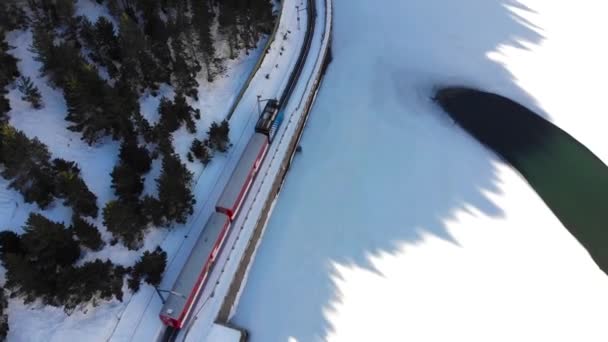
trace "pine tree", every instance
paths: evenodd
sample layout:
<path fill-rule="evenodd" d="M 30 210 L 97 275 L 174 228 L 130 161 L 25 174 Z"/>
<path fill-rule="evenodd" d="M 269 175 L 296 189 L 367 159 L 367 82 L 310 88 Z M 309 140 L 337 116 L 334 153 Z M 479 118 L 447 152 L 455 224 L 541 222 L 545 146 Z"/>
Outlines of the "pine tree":
<path fill-rule="evenodd" d="M 30 140 L 21 132 L 6 124 L 0 124 L 0 164 L 5 165 L 0 174 L 3 177 L 11 181 L 8 186 L 18 191 L 24 196 L 24 200 L 28 203 L 36 202 L 43 210 L 53 201 L 54 187 L 53 171 L 49 161 L 50 155 L 46 146 L 35 138 Z"/>
<path fill-rule="evenodd" d="M 4 287 L 0 287 L 0 341 L 5 341 L 8 334 L 9 329 L 8 320 L 8 315 L 7 311 L 8 307 L 8 302 L 6 298 Z"/>
<path fill-rule="evenodd" d="M 32 78 L 21 76 L 19 79 L 18 87 L 19 91 L 23 94 L 22 100 L 29 102 L 33 108 L 37 109 L 41 109 L 43 107 L 42 98 L 41 94 L 37 86 L 35 86 L 31 79 Z"/>
<path fill-rule="evenodd" d="M 195 157 L 201 161 L 204 166 L 208 165 L 208 164 L 211 160 L 211 156 L 210 152 L 205 144 L 203 144 L 200 140 L 196 139 L 194 139 L 191 146 L 190 150 Z"/>
<path fill-rule="evenodd" d="M 39 20 L 43 19 L 56 27 L 67 25 L 73 19 L 75 12 L 75 0 L 28 0 L 29 7 L 35 17 Z"/>
<path fill-rule="evenodd" d="M 196 80 L 196 76 L 201 68 L 195 56 L 191 56 L 186 53 L 184 45 L 181 38 L 179 37 L 173 40 L 173 49 L 175 57 L 173 71 L 175 80 L 176 90 L 177 94 L 184 94 L 198 101 L 198 83 Z"/>
<path fill-rule="evenodd" d="M 110 77 L 115 78 L 119 76 L 118 66 L 121 61 L 121 53 L 119 44 L 119 40 L 112 22 L 101 16 L 94 25 L 84 17 L 79 24 L 79 30 L 78 35 L 83 42 L 85 47 L 89 50 L 89 56 L 91 60 L 106 68 Z"/>
<path fill-rule="evenodd" d="M 63 296 L 61 283 L 65 281 L 65 273 L 80 256 L 80 249 L 77 242 L 73 239 L 70 231 L 62 224 L 51 221 L 41 215 L 31 213 L 24 227 L 24 233 L 20 238 L 20 245 L 23 252 L 3 254 L 3 259 L 6 270 L 6 288 L 10 289 L 14 295 L 22 296 L 27 303 L 40 298 L 44 304 L 61 305 Z"/>
<path fill-rule="evenodd" d="M 149 154 L 148 150 L 143 146 L 138 146 L 137 142 L 133 139 L 125 139 L 121 145 L 119 155 L 121 162 L 127 165 L 138 173 L 140 174 L 144 174 L 150 171 L 152 161 Z"/>
<path fill-rule="evenodd" d="M 4 40 L 4 31 L 0 28 L 0 52 L 0 123 L 1 123 L 7 120 L 7 113 L 11 110 L 9 102 L 4 96 L 8 93 L 6 87 L 16 79 L 19 75 L 17 64 L 17 59 L 7 52 L 11 48 Z"/>
<path fill-rule="evenodd" d="M 227 120 L 223 120 L 220 124 L 213 122 L 210 127 L 207 133 L 208 135 L 208 142 L 210 147 L 220 152 L 226 152 L 230 146 L 229 131 L 229 124 Z"/>
<path fill-rule="evenodd" d="M 220 32 L 224 35 L 228 43 L 229 51 L 229 58 L 233 59 L 237 57 L 237 53 L 239 49 L 238 31 L 237 22 L 238 22 L 237 17 L 238 16 L 236 0 L 228 0 L 219 2 L 219 15 L 218 19 Z"/>
<path fill-rule="evenodd" d="M 12 48 L 6 42 L 3 38 L 0 42 L 0 86 L 2 89 L 4 96 L 5 92 L 4 87 L 5 87 L 14 81 L 19 75 L 19 71 L 17 65 L 17 59 L 7 51 Z M 4 38 L 4 31 L 0 30 L 0 37 Z"/>
<path fill-rule="evenodd" d="M 35 263 L 37 269 L 44 271 L 54 272 L 57 268 L 71 265 L 80 257 L 80 249 L 77 242 L 73 238 L 69 230 L 61 223 L 54 222 L 39 214 L 32 213 L 27 220 L 22 237 L 22 244 L 29 260 Z"/>
<path fill-rule="evenodd" d="M 0 259 L 5 266 L 6 262 L 6 257 L 9 255 L 16 255 L 21 256 L 25 253 L 22 246 L 21 241 L 21 237 L 17 234 L 11 231 L 2 231 L 0 234 Z"/>
<path fill-rule="evenodd" d="M 212 9 L 208 0 L 192 2 L 193 18 L 195 29 L 198 35 L 198 45 L 199 51 L 202 55 L 203 63 L 205 67 L 207 76 L 207 82 L 213 82 L 215 75 L 213 68 L 214 62 L 216 58 L 216 52 L 212 36 L 211 35 L 211 27 L 213 24 L 213 16 Z"/>
<path fill-rule="evenodd" d="M 94 251 L 98 251 L 102 249 L 104 245 L 104 243 L 99 232 L 95 226 L 84 219 L 77 215 L 72 216 L 72 224 L 70 228 L 82 246 L 86 247 Z"/>
<path fill-rule="evenodd" d="M 185 165 L 181 163 L 178 156 L 174 154 L 170 154 L 163 157 L 161 174 L 157 181 L 159 200 L 161 204 L 162 212 L 167 221 L 173 221 L 179 223 L 185 223 L 188 216 L 193 213 L 193 207 L 195 200 L 191 191 L 192 179 L 192 175 L 187 169 Z"/>
<path fill-rule="evenodd" d="M 28 23 L 28 19 L 26 14 L 24 10 L 17 1 L 9 1 L 0 1 L 0 32 L 5 31 L 10 31 L 18 29 L 24 29 Z"/>
<path fill-rule="evenodd" d="M 158 110 L 160 115 L 159 126 L 164 132 L 169 133 L 173 132 L 179 128 L 181 124 L 185 122 L 187 128 L 190 133 L 196 133 L 196 126 L 194 120 L 198 115 L 200 118 L 200 111 L 193 109 L 187 102 L 183 94 L 177 93 L 173 102 L 165 98 L 161 99 Z"/>
<path fill-rule="evenodd" d="M 141 213 L 141 209 L 139 203 L 135 202 L 113 201 L 108 202 L 103 210 L 103 223 L 112 234 L 116 238 L 122 241 L 125 246 L 130 249 L 138 249 L 141 245 L 146 227 L 147 223 Z"/>
<path fill-rule="evenodd" d="M 143 197 L 141 204 L 141 213 L 144 218 L 146 222 L 152 223 L 156 227 L 162 226 L 166 223 L 163 218 L 162 206 L 159 200 L 151 196 L 147 195 Z"/>
<path fill-rule="evenodd" d="M 112 183 L 111 187 L 113 188 L 116 195 L 123 201 L 137 201 L 143 190 L 143 178 L 132 168 L 128 164 L 121 163 L 116 165 L 111 174 L 112 179 Z"/>
<path fill-rule="evenodd" d="M 97 217 L 98 209 L 96 202 L 97 198 L 88 188 L 80 176 L 80 170 L 75 162 L 70 162 L 60 159 L 54 159 L 53 162 L 54 175 L 56 184 L 55 187 L 55 195 L 60 198 L 64 198 L 64 204 L 72 207 L 75 214 L 92 217 L 93 218 Z"/>
<path fill-rule="evenodd" d="M 142 279 L 152 286 L 158 286 L 162 279 L 162 275 L 166 267 L 167 261 L 167 254 L 158 246 L 153 252 L 145 251 L 141 258 L 135 265 L 131 273 L 131 277 L 129 280 L 129 286 L 133 291 L 137 291 L 139 288 L 141 278 Z"/>
<path fill-rule="evenodd" d="M 65 292 L 64 304 L 67 310 L 73 309 L 82 303 L 92 302 L 95 306 L 98 299 L 108 300 L 114 297 L 122 301 L 122 288 L 124 277 L 126 270 L 121 266 L 115 266 L 109 261 L 102 261 L 98 259 L 93 261 L 84 263 L 81 267 L 71 268 L 66 274 Z"/>

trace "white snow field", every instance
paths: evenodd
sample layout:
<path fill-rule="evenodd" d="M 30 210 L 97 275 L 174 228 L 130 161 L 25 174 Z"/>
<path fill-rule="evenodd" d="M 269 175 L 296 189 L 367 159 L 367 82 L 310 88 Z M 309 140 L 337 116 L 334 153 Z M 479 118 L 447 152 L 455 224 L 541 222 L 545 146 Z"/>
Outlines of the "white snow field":
<path fill-rule="evenodd" d="M 568 132 L 608 163 L 608 142 L 605 138 L 605 81 L 608 77 L 608 51 L 604 43 L 608 25 L 604 18 L 608 5 L 604 1 L 478 0 L 386 0 L 381 5 L 365 0 L 336 0 L 332 60 L 301 143 L 303 150 L 296 158 L 270 220 L 232 323 L 249 330 L 251 342 L 371 341 L 608 341 L 606 322 L 608 302 L 608 278 L 520 176 L 449 120 L 429 98 L 437 85 L 466 85 L 500 93 L 528 106 Z"/>

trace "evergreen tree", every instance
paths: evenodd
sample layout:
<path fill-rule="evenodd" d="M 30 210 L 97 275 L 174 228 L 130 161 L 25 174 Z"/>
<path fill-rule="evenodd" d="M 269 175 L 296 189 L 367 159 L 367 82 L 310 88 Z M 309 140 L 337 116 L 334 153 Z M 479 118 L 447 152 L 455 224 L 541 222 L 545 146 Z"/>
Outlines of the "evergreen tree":
<path fill-rule="evenodd" d="M 153 91 L 157 91 L 161 82 L 170 83 L 169 71 L 167 66 L 163 66 L 153 53 L 150 47 L 150 43 L 135 21 L 127 15 L 122 15 L 120 23 L 120 45 L 123 63 L 121 70 L 122 77 L 130 81 L 130 85 L 132 89 L 143 89 L 148 88 Z M 163 52 L 164 59 L 168 59 L 168 52 Z M 168 63 L 168 60 L 163 60 L 162 63 Z"/>
<path fill-rule="evenodd" d="M 119 76 L 119 71 L 118 66 L 121 61 L 121 54 L 118 36 L 116 35 L 114 26 L 112 22 L 102 16 L 97 21 L 94 25 L 85 18 L 82 19 L 79 28 L 79 36 L 89 51 L 89 56 L 91 60 L 106 68 L 110 77 L 115 78 Z"/>
<path fill-rule="evenodd" d="M 62 76 L 68 71 L 70 66 L 66 65 L 66 58 L 71 64 L 79 58 L 77 51 L 66 44 L 54 45 L 55 39 L 54 27 L 48 23 L 42 20 L 36 20 L 33 26 L 33 36 L 32 51 L 36 53 L 35 59 L 41 63 L 41 67 L 40 71 L 42 75 L 47 75 L 53 85 L 58 86 L 62 84 Z"/>
<path fill-rule="evenodd" d="M 218 19 L 220 32 L 224 35 L 229 47 L 229 58 L 233 59 L 237 57 L 237 51 L 239 50 L 239 46 L 237 20 L 238 13 L 237 10 L 237 0 L 227 0 L 219 2 L 219 15 Z"/>
<path fill-rule="evenodd" d="M 196 139 L 194 139 L 191 146 L 190 150 L 195 157 L 201 161 L 204 166 L 206 166 L 211 160 L 211 156 L 210 152 L 205 144 L 203 144 L 200 140 Z"/>
<path fill-rule="evenodd" d="M 25 233 L 21 237 L 21 246 L 24 254 L 7 253 L 3 255 L 7 278 L 6 287 L 18 296 L 22 296 L 27 303 L 40 298 L 44 304 L 61 305 L 63 288 L 60 284 L 65 281 L 65 270 L 70 268 L 80 255 L 80 249 L 77 242 L 73 239 L 69 230 L 65 229 L 63 224 L 50 221 L 41 215 L 31 213 L 24 228 Z"/>
<path fill-rule="evenodd" d="M 17 234 L 11 231 L 2 231 L 0 234 L 0 259 L 5 266 L 6 262 L 6 258 L 9 254 L 21 256 L 25 253 L 24 252 L 21 242 L 21 237 Z"/>
<path fill-rule="evenodd" d="M 167 221 L 174 221 L 178 223 L 185 223 L 188 216 L 193 213 L 193 207 L 195 200 L 191 191 L 192 179 L 192 175 L 187 169 L 185 165 L 181 163 L 178 156 L 174 154 L 170 154 L 163 157 L 161 174 L 157 181 L 158 194 L 163 214 Z"/>
<path fill-rule="evenodd" d="M 194 28 L 198 35 L 198 45 L 199 51 L 202 55 L 202 59 L 206 69 L 207 81 L 212 82 L 215 76 L 213 69 L 213 64 L 216 58 L 216 52 L 212 36 L 211 35 L 211 27 L 213 24 L 213 15 L 209 0 L 204 0 L 202 1 L 192 1 L 193 20 Z"/>
<path fill-rule="evenodd" d="M 53 201 L 54 186 L 53 171 L 49 161 L 50 155 L 46 146 L 35 138 L 31 140 L 26 137 L 21 131 L 18 131 L 6 124 L 0 124 L 0 164 L 5 165 L 0 174 L 3 177 L 11 181 L 8 186 L 18 191 L 24 196 L 24 200 L 28 203 L 36 202 L 43 210 Z"/>
<path fill-rule="evenodd" d="M 8 315 L 7 311 L 8 307 L 8 302 L 6 298 L 4 287 L 0 287 L 0 341 L 5 341 L 8 334 L 9 329 L 8 320 Z"/>
<path fill-rule="evenodd" d="M 96 300 L 116 298 L 122 301 L 122 286 L 126 270 L 120 266 L 115 266 L 109 261 L 96 260 L 92 262 L 87 262 L 76 268 L 74 264 L 80 256 L 80 248 L 71 235 L 76 232 L 82 244 L 86 237 L 87 244 L 97 247 L 99 237 L 95 228 L 80 218 L 74 218 L 74 223 L 71 229 L 65 229 L 63 224 L 51 221 L 39 214 L 30 214 L 22 235 L 0 233 L 0 250 L 3 263 L 6 269 L 6 286 L 14 295 L 23 297 L 26 304 L 40 298 L 45 305 L 64 306 L 64 310 L 70 311 L 82 303 L 91 302 L 95 305 Z M 0 330 L 2 324 L 0 318 Z"/>
<path fill-rule="evenodd" d="M 129 282 L 129 287 L 134 291 L 138 291 L 140 284 L 140 280 L 142 279 L 152 286 L 157 286 L 159 285 L 167 263 L 167 254 L 158 246 L 153 252 L 145 251 L 143 255 L 133 268 Z"/>
<path fill-rule="evenodd" d="M 71 268 L 66 274 L 66 280 L 64 285 L 66 297 L 64 303 L 66 309 L 70 310 L 82 303 L 92 302 L 95 305 L 98 299 L 108 300 L 114 297 L 121 301 L 123 296 L 122 289 L 124 278 L 126 271 L 122 266 L 115 266 L 109 261 L 102 261 L 98 259 L 94 261 L 84 263 L 81 267 Z"/>
<path fill-rule="evenodd" d="M 90 249 L 94 251 L 98 251 L 102 249 L 104 245 L 104 243 L 99 232 L 95 226 L 84 219 L 77 215 L 73 215 L 72 220 L 72 224 L 70 228 L 81 245 Z"/>
<path fill-rule="evenodd" d="M 119 157 L 122 163 L 126 164 L 136 172 L 140 174 L 144 174 L 150 171 L 152 161 L 149 154 L 148 150 L 143 146 L 138 146 L 135 139 L 125 139 L 122 143 L 120 149 Z"/>
<path fill-rule="evenodd" d="M 147 223 L 141 212 L 140 204 L 136 202 L 109 201 L 103 210 L 103 223 L 112 234 L 116 238 L 122 241 L 125 246 L 130 249 L 138 249 L 141 245 Z"/>
<path fill-rule="evenodd" d="M 163 218 L 163 209 L 159 200 L 151 196 L 147 195 L 143 197 L 141 205 L 141 212 L 146 221 L 151 223 L 155 226 L 162 226 L 166 223 Z"/>
<path fill-rule="evenodd" d="M 19 75 L 17 64 L 17 59 L 7 51 L 11 48 L 4 40 L 4 30 L 0 27 L 0 100 L 0 123 L 1 123 L 7 120 L 7 113 L 11 110 L 9 102 L 5 97 L 8 93 L 6 87 L 16 79 Z"/>
<path fill-rule="evenodd" d="M 112 183 L 111 187 L 113 188 L 116 195 L 123 201 L 137 201 L 143 190 L 143 178 L 138 173 L 138 172 L 126 164 L 122 163 L 116 165 L 111 174 L 112 179 Z"/>
<path fill-rule="evenodd" d="M 196 80 L 196 76 L 201 68 L 195 56 L 190 56 L 186 53 L 184 45 L 179 37 L 173 40 L 173 49 L 175 57 L 173 72 L 175 80 L 176 91 L 179 95 L 184 94 L 198 101 L 198 83 Z"/>
<path fill-rule="evenodd" d="M 71 265 L 80 257 L 80 249 L 77 242 L 73 238 L 69 230 L 61 223 L 54 222 L 39 214 L 32 213 L 27 220 L 21 242 L 26 253 L 28 260 L 35 263 L 37 269 L 41 271 L 46 271 L 53 272 L 59 267 L 63 267 Z"/>
<path fill-rule="evenodd" d="M 75 0 L 28 0 L 29 7 L 35 17 L 39 20 L 44 20 L 56 27 L 67 25 L 73 19 L 75 11 Z"/>
<path fill-rule="evenodd" d="M 5 32 L 0 29 L 0 36 L 2 39 L 0 39 L 0 86 L 2 89 L 4 96 L 5 92 L 4 88 L 15 80 L 19 75 L 19 71 L 17 65 L 17 59 L 7 51 L 12 48 L 4 39 L 5 34 Z"/>
<path fill-rule="evenodd" d="M 121 114 L 108 111 L 105 105 L 106 98 L 110 96 L 110 90 L 104 80 L 99 77 L 97 69 L 90 65 L 83 65 L 82 67 L 71 71 L 65 76 L 65 81 L 64 94 L 68 109 L 66 120 L 70 121 L 74 123 L 67 128 L 73 131 L 82 132 L 82 139 L 88 143 L 92 144 L 105 135 L 111 135 L 115 138 L 120 137 L 121 125 L 114 122 L 119 122 L 121 118 L 113 116 Z"/>
<path fill-rule="evenodd" d="M 55 193 L 57 197 L 64 199 L 64 204 L 72 207 L 75 214 L 97 218 L 98 210 L 96 202 L 97 198 L 88 188 L 80 176 L 80 170 L 75 162 L 70 162 L 60 159 L 54 159 L 53 164 L 56 185 L 55 186 Z"/>
<path fill-rule="evenodd" d="M 195 133 L 197 129 L 193 118 L 200 117 L 200 111 L 192 108 L 187 102 L 185 97 L 181 93 L 177 93 L 173 102 L 165 98 L 161 99 L 158 110 L 160 115 L 159 127 L 165 132 L 170 133 L 178 129 L 183 122 L 185 122 L 187 128 L 190 133 Z"/>
<path fill-rule="evenodd" d="M 207 133 L 208 135 L 208 143 L 211 148 L 220 152 L 226 152 L 230 146 L 229 131 L 229 124 L 227 120 L 223 120 L 220 124 L 213 122 L 210 127 Z"/>
<path fill-rule="evenodd" d="M 0 32 L 6 31 L 10 31 L 18 29 L 24 29 L 28 23 L 28 19 L 26 14 L 20 3 L 14 0 L 7 0 L 0 2 Z"/>
<path fill-rule="evenodd" d="M 37 109 L 41 109 L 43 107 L 42 98 L 41 94 L 37 86 L 34 85 L 31 78 L 22 76 L 19 79 L 18 87 L 19 91 L 23 94 L 22 100 L 29 102 L 33 108 Z"/>

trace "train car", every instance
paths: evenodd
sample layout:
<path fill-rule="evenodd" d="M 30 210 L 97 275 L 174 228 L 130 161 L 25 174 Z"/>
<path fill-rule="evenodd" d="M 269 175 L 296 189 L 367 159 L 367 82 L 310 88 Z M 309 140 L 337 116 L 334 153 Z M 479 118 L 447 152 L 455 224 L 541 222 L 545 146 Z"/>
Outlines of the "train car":
<path fill-rule="evenodd" d="M 279 109 L 279 102 L 275 99 L 271 99 L 267 101 L 265 106 L 256 123 L 255 130 L 256 132 L 261 134 L 268 135 L 277 116 Z"/>
<path fill-rule="evenodd" d="M 284 116 L 284 111 L 280 110 L 280 106 L 278 100 L 272 99 L 267 101 L 266 105 L 257 122 L 255 130 L 257 132 L 268 136 L 269 143 L 272 143 L 280 125 L 282 123 Z"/>
<path fill-rule="evenodd" d="M 268 149 L 268 140 L 267 136 L 259 133 L 255 133 L 248 143 L 227 184 L 216 205 L 216 211 L 226 214 L 232 221 L 235 217 L 255 177 Z"/>
<path fill-rule="evenodd" d="M 179 329 L 183 326 L 207 278 L 209 271 L 223 244 L 230 227 L 230 221 L 226 215 L 220 213 L 214 212 L 209 219 L 198 238 L 185 264 L 175 282 L 169 295 L 166 299 L 161 311 L 160 318 L 163 323 L 174 328 Z"/>

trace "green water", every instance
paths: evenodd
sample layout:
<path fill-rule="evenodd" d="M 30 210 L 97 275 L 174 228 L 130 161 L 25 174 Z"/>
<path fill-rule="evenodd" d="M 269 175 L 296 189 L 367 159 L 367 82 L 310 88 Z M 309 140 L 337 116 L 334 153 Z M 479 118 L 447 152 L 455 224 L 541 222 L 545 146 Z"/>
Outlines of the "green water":
<path fill-rule="evenodd" d="M 608 272 L 608 167 L 603 163 L 585 147 L 563 131 L 558 129 L 543 143 L 534 147 L 528 152 L 524 152 L 517 155 L 514 165 L 546 203 L 560 220 L 583 245 L 602 269 Z"/>
<path fill-rule="evenodd" d="M 586 249 L 594 260 L 603 271 L 608 273 L 608 167 L 588 149 L 563 130 L 542 118 L 526 108 L 507 99 L 496 95 L 464 88 L 441 89 L 437 95 L 437 101 L 452 118 L 469 133 L 512 165 L 524 177 L 563 224 Z"/>

